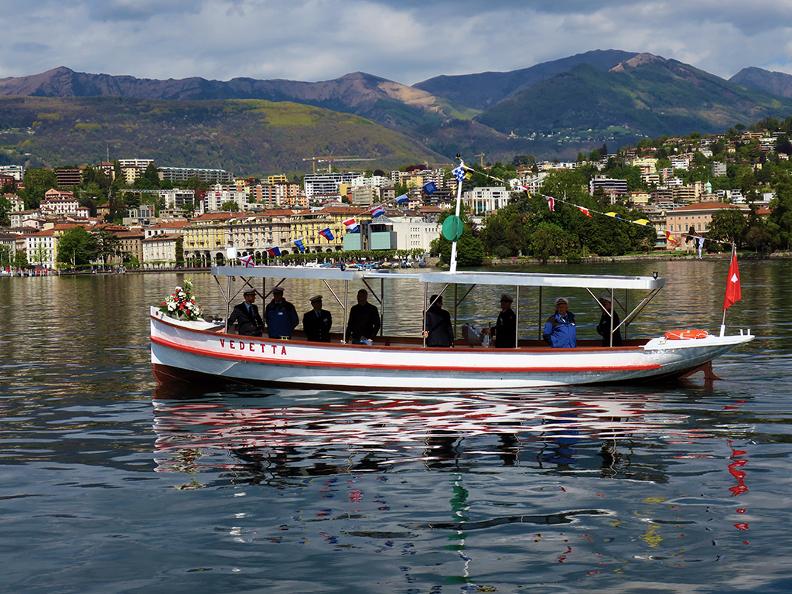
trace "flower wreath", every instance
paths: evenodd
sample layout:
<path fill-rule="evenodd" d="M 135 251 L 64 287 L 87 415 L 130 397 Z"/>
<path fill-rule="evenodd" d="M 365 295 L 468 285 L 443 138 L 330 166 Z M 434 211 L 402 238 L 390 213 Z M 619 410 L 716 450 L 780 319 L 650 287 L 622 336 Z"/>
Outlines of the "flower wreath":
<path fill-rule="evenodd" d="M 200 319 L 201 309 L 196 303 L 195 297 L 192 293 L 192 282 L 186 281 L 183 287 L 177 286 L 172 294 L 168 295 L 165 300 L 161 302 L 159 311 L 173 318 L 188 321 L 196 321 Z"/>

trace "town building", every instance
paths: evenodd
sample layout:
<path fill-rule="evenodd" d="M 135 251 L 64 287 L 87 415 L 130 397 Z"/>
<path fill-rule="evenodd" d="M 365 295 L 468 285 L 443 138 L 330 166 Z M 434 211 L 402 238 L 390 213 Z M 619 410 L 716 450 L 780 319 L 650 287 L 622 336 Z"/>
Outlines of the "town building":
<path fill-rule="evenodd" d="M 510 199 L 510 191 L 505 187 L 478 187 L 471 190 L 465 191 L 462 196 L 462 201 L 470 214 L 478 217 L 493 212 L 506 206 Z"/>
<path fill-rule="evenodd" d="M 217 213 L 206 213 L 192 219 L 184 229 L 183 234 L 184 240 L 183 245 L 185 261 L 194 265 L 201 266 L 219 265 L 225 262 L 226 247 L 228 246 L 228 230 L 227 221 L 239 217 L 241 213 L 219 212 Z"/>
<path fill-rule="evenodd" d="M 143 264 L 143 241 L 145 237 L 144 232 L 137 230 L 129 230 L 127 231 L 116 231 L 112 233 L 118 239 L 117 250 L 120 261 L 115 261 L 114 264 L 129 263 L 139 266 Z"/>
<path fill-rule="evenodd" d="M 395 250 L 406 250 L 419 249 L 428 252 L 431 246 L 431 242 L 439 237 L 440 231 L 440 225 L 435 221 L 426 221 L 422 217 L 410 216 L 404 216 L 400 217 L 389 217 L 389 221 L 395 234 L 396 240 Z"/>
<path fill-rule="evenodd" d="M 207 192 L 202 201 L 201 213 L 221 212 L 223 204 L 234 203 L 236 211 L 244 211 L 248 209 L 249 205 L 249 195 L 248 191 L 235 189 L 237 188 L 233 186 L 224 186 L 220 184 L 216 184 Z"/>
<path fill-rule="evenodd" d="M 172 182 L 176 183 L 185 182 L 193 178 L 196 178 L 204 182 L 211 184 L 231 184 L 234 180 L 233 174 L 223 169 L 213 169 L 186 167 L 158 167 L 157 170 L 160 180 Z"/>
<path fill-rule="evenodd" d="M 305 175 L 303 182 L 304 192 L 309 202 L 312 203 L 323 197 L 336 197 L 346 195 L 347 188 L 355 178 L 360 177 L 358 173 L 349 172 L 347 173 L 325 173 L 309 174 Z"/>
<path fill-rule="evenodd" d="M 54 171 L 57 181 L 57 185 L 60 187 L 74 187 L 79 186 L 82 182 L 82 172 L 80 168 L 76 167 L 57 167 Z"/>
<path fill-rule="evenodd" d="M 25 251 L 29 265 L 35 265 L 54 270 L 56 268 L 57 256 L 57 238 L 58 232 L 54 229 L 47 229 L 25 235 Z"/>
<path fill-rule="evenodd" d="M 156 235 L 142 240 L 143 267 L 147 269 L 168 268 L 172 268 L 183 264 L 183 239 L 181 235 Z"/>
<path fill-rule="evenodd" d="M 195 206 L 195 191 L 191 189 L 183 189 L 176 188 L 172 189 L 167 189 L 159 190 L 159 197 L 163 204 L 165 209 L 174 210 L 192 210 Z"/>
<path fill-rule="evenodd" d="M 711 168 L 713 177 L 727 176 L 727 166 L 725 162 L 715 161 L 711 163 Z"/>
<path fill-rule="evenodd" d="M 691 228 L 697 233 L 703 233 L 707 231 L 712 219 L 713 215 L 724 210 L 733 209 L 738 209 L 745 214 L 750 210 L 748 206 L 743 206 L 719 202 L 701 202 L 678 207 L 671 211 L 666 212 L 666 229 L 673 233 L 688 233 Z M 667 249 L 676 249 L 678 242 L 670 242 Z"/>
<path fill-rule="evenodd" d="M 19 182 L 23 181 L 25 169 L 23 165 L 0 165 L 0 175 L 7 175 L 13 177 L 15 181 Z"/>
<path fill-rule="evenodd" d="M 609 178 L 604 176 L 594 176 L 589 182 L 589 194 L 594 195 L 597 190 L 601 190 L 606 195 L 610 196 L 612 199 L 619 196 L 623 196 L 628 194 L 628 188 L 627 181 L 624 179 Z"/>

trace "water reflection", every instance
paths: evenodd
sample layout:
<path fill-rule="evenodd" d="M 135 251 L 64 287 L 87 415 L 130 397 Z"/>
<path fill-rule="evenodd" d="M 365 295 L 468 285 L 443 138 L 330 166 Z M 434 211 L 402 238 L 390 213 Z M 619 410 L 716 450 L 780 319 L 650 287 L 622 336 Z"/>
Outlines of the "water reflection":
<path fill-rule="evenodd" d="M 631 446 L 636 439 L 657 438 L 684 440 L 707 437 L 707 431 L 687 426 L 684 415 L 671 418 L 660 409 L 660 396 L 646 393 L 610 392 L 536 393 L 513 394 L 415 395 L 374 394 L 370 395 L 337 394 L 303 399 L 292 405 L 270 404 L 271 399 L 218 398 L 198 401 L 154 400 L 156 467 L 161 472 L 195 472 L 219 466 L 234 473 L 232 481 L 266 482 L 276 477 L 313 476 L 391 470 L 394 466 L 419 464 L 434 470 L 469 470 L 481 464 L 528 465 L 543 473 L 596 472 L 605 477 L 663 482 L 667 479 L 662 456 L 636 455 Z"/>

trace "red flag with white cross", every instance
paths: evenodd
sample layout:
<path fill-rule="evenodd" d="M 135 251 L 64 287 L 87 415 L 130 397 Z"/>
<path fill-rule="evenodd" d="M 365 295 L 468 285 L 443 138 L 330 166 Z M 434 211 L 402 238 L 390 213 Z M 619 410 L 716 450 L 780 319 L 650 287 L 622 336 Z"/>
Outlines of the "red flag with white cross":
<path fill-rule="evenodd" d="M 741 291 L 740 276 L 736 252 L 736 250 L 733 250 L 727 277 L 727 281 L 725 295 L 723 306 L 724 311 L 741 299 Z"/>

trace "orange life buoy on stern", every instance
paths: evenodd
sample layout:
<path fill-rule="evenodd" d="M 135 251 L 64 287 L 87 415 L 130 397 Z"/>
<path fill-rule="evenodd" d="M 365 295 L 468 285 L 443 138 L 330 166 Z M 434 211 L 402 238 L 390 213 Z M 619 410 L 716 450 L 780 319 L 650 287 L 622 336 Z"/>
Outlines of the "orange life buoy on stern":
<path fill-rule="evenodd" d="M 709 334 L 706 330 L 698 329 L 687 329 L 685 330 L 673 330 L 665 332 L 664 337 L 669 340 L 677 340 L 700 339 L 706 338 Z"/>

